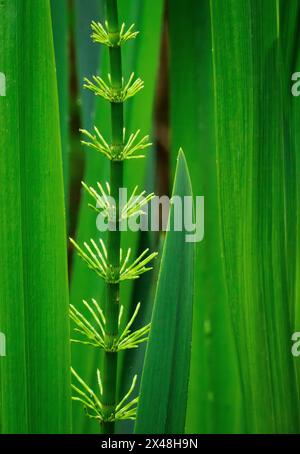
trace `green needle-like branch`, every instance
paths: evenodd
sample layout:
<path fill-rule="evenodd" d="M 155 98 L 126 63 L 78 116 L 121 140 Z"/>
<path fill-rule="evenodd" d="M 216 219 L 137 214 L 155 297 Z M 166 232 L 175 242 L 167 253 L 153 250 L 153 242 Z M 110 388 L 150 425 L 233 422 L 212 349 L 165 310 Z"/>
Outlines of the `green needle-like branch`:
<path fill-rule="evenodd" d="M 72 339 L 72 342 L 79 343 L 87 344 L 105 349 L 105 325 L 106 323 L 103 312 L 96 300 L 92 299 L 93 307 L 84 300 L 83 301 L 84 306 L 88 311 L 92 317 L 92 322 L 88 321 L 86 317 L 78 310 L 72 305 L 70 305 L 70 317 L 73 321 L 75 325 L 75 331 L 81 334 L 85 338 L 84 342 L 83 340 Z"/>
<path fill-rule="evenodd" d="M 149 137 L 148 135 L 143 137 L 142 139 L 137 142 L 137 139 L 140 133 L 139 129 L 135 134 L 131 134 L 129 138 L 126 143 L 126 131 L 124 127 L 123 134 L 123 140 L 125 144 L 122 154 L 124 157 L 124 159 L 138 159 L 146 157 L 144 156 L 146 155 L 135 154 L 138 152 L 142 150 L 144 150 L 152 146 L 152 142 L 149 142 Z"/>
<path fill-rule="evenodd" d="M 108 256 L 106 247 L 102 239 L 99 240 L 99 245 L 91 238 L 90 243 L 84 242 L 84 249 L 79 246 L 73 239 L 69 239 L 76 249 L 78 254 L 91 270 L 95 272 L 108 283 L 112 284 L 127 280 L 136 279 L 146 272 L 153 268 L 147 266 L 158 254 L 155 252 L 148 255 L 149 249 L 147 249 L 141 253 L 133 263 L 129 264 L 131 253 L 131 248 L 129 248 L 125 257 L 121 248 L 119 257 L 120 269 L 115 269 L 112 265 L 108 263 Z"/>
<path fill-rule="evenodd" d="M 84 300 L 84 314 L 72 305 L 70 307 L 70 316 L 75 325 L 75 331 L 81 337 L 72 341 L 103 348 L 103 376 L 98 369 L 97 374 L 99 392 L 95 393 L 74 370 L 71 371 L 79 384 L 71 386 L 75 392 L 73 399 L 83 404 L 87 415 L 101 422 L 101 429 L 104 434 L 115 433 L 114 421 L 122 419 L 135 419 L 138 398 L 130 399 L 136 384 L 136 375 L 128 392 L 118 404 L 117 399 L 118 351 L 126 349 L 137 348 L 139 344 L 147 340 L 150 324 L 133 332 L 131 330 L 140 308 L 140 302 L 123 330 L 120 333 L 123 308 L 120 304 L 120 282 L 131 279 L 137 279 L 151 268 L 148 264 L 156 257 L 157 253 L 149 254 L 148 248 L 130 263 L 131 249 L 124 256 L 121 247 L 122 222 L 130 217 L 144 215 L 143 208 L 155 194 L 146 195 L 145 190 L 137 196 L 137 186 L 123 207 L 120 191 L 123 187 L 124 173 L 124 160 L 144 158 L 143 151 L 151 146 L 148 136 L 139 138 L 140 130 L 126 138 L 124 123 L 124 102 L 138 93 L 145 85 L 140 78 L 134 80 L 134 72 L 126 83 L 123 78 L 121 45 L 127 41 L 136 38 L 137 34 L 132 24 L 127 31 L 124 24 L 119 25 L 117 0 L 106 0 L 106 20 L 104 25 L 98 22 L 92 22 L 92 38 L 94 42 L 106 45 L 109 49 L 110 71 L 107 82 L 97 75 L 91 80 L 86 78 L 84 86 L 95 94 L 110 102 L 111 114 L 111 141 L 106 141 L 97 128 L 90 132 L 85 130 L 81 131 L 85 138 L 84 144 L 102 154 L 110 160 L 110 182 L 104 189 L 99 182 L 97 190 L 83 183 L 83 187 L 96 202 L 96 206 L 91 205 L 94 210 L 108 218 L 107 247 L 102 240 L 97 243 L 92 239 L 81 247 L 72 239 L 71 242 L 87 266 L 106 282 L 106 296 L 103 310 L 94 299 L 90 304 Z"/>
<path fill-rule="evenodd" d="M 134 31 L 135 24 L 132 24 L 126 32 L 126 28 L 125 23 L 122 24 L 120 32 L 117 41 L 113 40 L 111 35 L 108 30 L 108 24 L 106 20 L 104 26 L 99 22 L 93 21 L 91 26 L 93 31 L 91 37 L 94 42 L 98 43 L 103 44 L 109 47 L 115 47 L 120 46 L 124 43 L 131 39 L 135 39 L 139 33 L 138 31 Z"/>
<path fill-rule="evenodd" d="M 132 383 L 127 393 L 115 407 L 115 411 L 107 415 L 105 406 L 102 402 L 103 390 L 103 383 L 99 369 L 97 369 L 98 395 L 90 388 L 84 380 L 80 377 L 76 371 L 72 368 L 72 374 L 78 383 L 78 385 L 72 384 L 72 388 L 76 395 L 71 398 L 84 406 L 86 413 L 90 418 L 95 419 L 102 423 L 109 422 L 114 422 L 120 420 L 131 420 L 135 419 L 136 415 L 138 401 L 138 397 L 130 400 L 132 394 L 135 388 L 137 380 L 137 374 L 133 378 Z"/>
<path fill-rule="evenodd" d="M 111 221 L 116 221 L 116 213 L 115 204 L 110 203 L 110 188 L 108 183 L 106 183 L 107 193 L 104 190 L 101 184 L 97 183 L 100 193 L 96 191 L 93 187 L 88 187 L 83 181 L 82 183 L 83 187 L 88 193 L 95 201 L 97 205 L 88 205 L 95 211 L 102 214 L 104 218 L 106 218 Z M 137 185 L 133 191 L 128 201 L 121 208 L 121 213 L 119 213 L 119 217 L 118 221 L 121 222 L 134 216 L 140 216 L 146 214 L 142 209 L 145 206 L 155 197 L 154 193 L 146 195 L 146 190 L 137 195 L 138 187 Z"/>
<path fill-rule="evenodd" d="M 137 279 L 143 274 L 148 271 L 152 269 L 152 267 L 146 267 L 150 262 L 157 257 L 158 253 L 156 252 L 147 255 L 149 251 L 149 248 L 143 251 L 138 257 L 131 265 L 127 266 L 128 265 L 131 253 L 131 248 L 129 248 L 126 256 L 123 261 L 123 257 L 122 248 L 120 251 L 120 260 L 121 264 L 120 275 L 120 281 L 128 280 L 133 279 Z"/>
<path fill-rule="evenodd" d="M 138 303 L 134 312 L 131 318 L 121 334 L 118 339 L 117 345 L 118 347 L 118 351 L 128 349 L 138 348 L 139 344 L 140 344 L 148 340 L 148 336 L 150 329 L 151 324 L 148 324 L 141 328 L 132 332 L 131 333 L 131 328 L 137 316 L 140 309 L 141 305 L 142 304 Z M 119 319 L 119 325 L 121 320 L 121 316 Z"/>
<path fill-rule="evenodd" d="M 93 82 L 86 78 L 84 80 L 85 82 L 84 87 L 88 89 L 93 92 L 97 96 L 99 96 L 107 100 L 112 103 L 123 103 L 128 99 L 134 96 L 141 90 L 144 88 L 144 82 L 139 78 L 134 81 L 134 73 L 132 73 L 126 85 L 123 77 L 122 80 L 122 84 L 120 88 L 114 88 L 111 75 L 108 73 L 108 84 L 99 76 L 93 76 Z"/>
<path fill-rule="evenodd" d="M 112 161 L 121 161 L 131 159 L 138 159 L 146 157 L 144 154 L 139 154 L 139 152 L 148 148 L 152 146 L 152 142 L 149 142 L 149 137 L 148 135 L 139 140 L 137 140 L 140 133 L 139 129 L 135 134 L 131 134 L 127 141 L 126 138 L 126 131 L 124 127 L 123 132 L 123 142 L 124 144 L 121 148 L 120 146 L 116 147 L 108 144 L 99 131 L 97 127 L 94 127 L 94 133 L 81 129 L 80 132 L 87 137 L 90 141 L 81 141 L 82 144 L 94 149 L 98 151 L 104 155 Z"/>
<path fill-rule="evenodd" d="M 138 195 L 136 195 L 138 188 L 138 186 L 136 186 L 133 191 L 129 199 L 129 200 L 124 206 L 122 210 L 122 219 L 127 219 L 133 216 L 134 216 L 142 215 L 147 214 L 141 209 L 150 202 L 155 196 L 154 192 L 147 195 L 146 196 L 146 191 L 144 191 Z"/>
<path fill-rule="evenodd" d="M 86 316 L 72 305 L 70 305 L 70 317 L 73 321 L 75 325 L 74 331 L 83 337 L 79 339 L 72 339 L 72 342 L 99 347 L 108 352 L 117 352 L 122 350 L 138 348 L 140 344 L 148 340 L 148 336 L 150 329 L 150 323 L 143 327 L 132 332 L 131 330 L 132 326 L 136 319 L 141 306 L 139 302 L 131 318 L 119 336 L 111 344 L 106 341 L 105 330 L 106 321 L 102 310 L 96 300 L 92 299 L 92 305 L 83 300 L 83 304 L 87 311 L 90 317 Z M 119 327 L 121 323 L 123 311 L 123 305 L 119 315 Z"/>
<path fill-rule="evenodd" d="M 72 238 L 70 241 L 76 249 L 78 254 L 83 260 L 91 270 L 95 271 L 99 276 L 105 280 L 109 279 L 108 278 L 108 270 L 109 268 L 107 262 L 107 251 L 104 243 L 101 239 L 99 247 L 92 238 L 90 246 L 86 241 L 84 244 L 85 250 L 78 245 Z"/>
<path fill-rule="evenodd" d="M 111 203 L 109 198 L 110 196 L 110 188 L 109 183 L 106 183 L 107 192 L 105 192 L 101 184 L 98 181 L 97 185 L 100 191 L 100 193 L 96 191 L 93 187 L 89 187 L 82 181 L 82 186 L 86 191 L 96 202 L 96 206 L 89 204 L 88 206 L 98 213 L 102 214 L 104 218 L 111 220 L 116 220 L 116 212 L 115 214 L 116 209 L 115 205 Z"/>

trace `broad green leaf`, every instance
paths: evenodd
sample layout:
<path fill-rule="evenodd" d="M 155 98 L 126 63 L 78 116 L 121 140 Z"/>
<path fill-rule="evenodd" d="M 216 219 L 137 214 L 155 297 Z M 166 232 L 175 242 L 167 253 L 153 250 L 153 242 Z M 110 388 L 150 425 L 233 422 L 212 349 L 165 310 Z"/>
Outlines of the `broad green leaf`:
<path fill-rule="evenodd" d="M 0 121 L 1 125 L 0 146 L 2 157 L 0 163 L 0 176 L 4 189 L 0 196 L 1 217 L 0 228 L 1 259 L 0 268 L 0 325 L 7 342 L 7 357 L 0 357 L 1 377 L 1 433 L 68 433 L 70 429 L 70 367 L 65 217 L 58 101 L 49 0 L 41 0 L 38 5 L 34 1 L 6 0 L 0 3 L 0 39 L 2 46 L 0 57 L 0 67 L 6 75 L 7 86 L 6 97 L 0 97 Z"/>
<path fill-rule="evenodd" d="M 192 332 L 192 321 L 194 273 L 194 243 L 186 242 L 186 232 L 184 228 L 180 233 L 171 229 L 166 236 L 158 280 L 151 325 L 151 329 L 148 342 L 142 379 L 137 419 L 135 429 L 136 433 L 162 434 L 173 433 L 184 433 L 186 415 Z M 184 155 L 179 152 L 177 168 L 174 185 L 173 196 L 185 197 L 193 195 L 187 166 Z M 170 215 L 170 226 L 174 226 L 175 211 L 172 205 Z"/>
<path fill-rule="evenodd" d="M 284 130 L 282 118 L 283 100 L 287 94 L 283 87 L 282 78 L 286 77 L 286 71 L 282 70 L 279 37 L 279 3 L 272 0 L 259 1 L 211 0 L 213 42 L 215 107 L 219 190 L 224 258 L 228 297 L 230 304 L 239 356 L 247 429 L 251 433 L 276 433 L 295 432 L 299 429 L 297 397 L 292 357 L 290 352 L 292 328 L 289 309 L 292 305 L 290 289 L 291 270 L 286 261 L 286 222 L 291 223 L 290 210 L 285 204 L 285 193 L 289 191 L 284 176 L 288 153 L 284 143 Z"/>
<path fill-rule="evenodd" d="M 194 196 L 205 196 L 205 235 L 203 241 L 196 243 L 195 299 L 193 323 L 193 333 L 190 388 L 187 423 L 187 431 L 194 433 L 224 433 L 241 431 L 241 427 L 238 419 L 240 408 L 240 397 L 236 350 L 234 345 L 224 278 L 218 204 L 215 132 L 214 127 L 214 101 L 212 63 L 212 44 L 209 0 L 187 0 L 183 8 L 181 0 L 173 0 L 169 10 L 170 32 L 170 105 L 172 167 L 175 168 L 178 147 L 183 147 L 191 174 Z M 186 24 L 189 24 L 189 33 L 187 33 Z"/>

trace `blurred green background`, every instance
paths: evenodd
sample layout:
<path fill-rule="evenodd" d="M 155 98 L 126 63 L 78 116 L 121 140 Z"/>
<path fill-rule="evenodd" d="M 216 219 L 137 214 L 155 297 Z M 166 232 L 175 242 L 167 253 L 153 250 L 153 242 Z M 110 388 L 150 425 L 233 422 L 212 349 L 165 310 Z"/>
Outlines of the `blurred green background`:
<path fill-rule="evenodd" d="M 125 166 L 125 186 L 132 189 L 136 184 L 159 195 L 171 193 L 178 150 L 182 146 L 189 166 L 194 194 L 205 196 L 205 239 L 197 245 L 191 366 L 186 424 L 186 433 L 299 433 L 300 359 L 291 355 L 291 335 L 300 329 L 300 239 L 299 142 L 300 100 L 291 95 L 291 77 L 300 67 L 300 4 L 298 0 L 290 0 L 288 5 L 282 0 L 119 0 L 120 22 L 135 23 L 140 37 L 124 47 L 123 60 L 125 79 L 133 71 L 145 81 L 145 90 L 127 105 L 125 118 L 128 130 L 141 129 L 143 135 L 150 133 L 154 144 L 146 159 Z M 7 76 L 7 99 L 0 98 L 0 179 L 3 183 L 0 198 L 0 329 L 7 335 L 8 357 L 0 361 L 1 381 L 0 427 L 3 433 L 69 433 L 98 433 L 98 425 L 88 419 L 79 405 L 73 405 L 71 418 L 68 300 L 76 306 L 83 299 L 102 298 L 104 289 L 101 281 L 83 266 L 70 248 L 66 257 L 67 236 L 75 237 L 80 243 L 92 236 L 96 229 L 94 213 L 88 208 L 88 198 L 81 190 L 81 180 L 90 185 L 109 180 L 109 168 L 105 158 L 81 147 L 79 128 L 89 129 L 95 124 L 106 138 L 110 136 L 110 117 L 107 105 L 82 88 L 83 78 L 108 72 L 107 51 L 91 42 L 91 20 L 104 21 L 104 0 L 41 0 L 37 7 L 33 0 L 5 0 L 0 3 L 0 68 Z M 137 300 L 144 300 L 144 321 L 150 320 L 157 271 L 122 289 L 122 300 L 129 316 Z M 72 364 L 89 383 L 95 382 L 95 370 L 101 362 L 101 355 L 82 346 L 72 345 Z M 122 354 L 119 371 L 119 393 L 128 388 L 128 375 L 143 368 L 144 346 L 139 352 Z M 126 233 L 122 241 L 137 251 L 147 246 L 162 249 L 164 233 L 149 232 L 140 234 Z M 119 433 L 133 432 L 133 424 L 120 422 Z"/>

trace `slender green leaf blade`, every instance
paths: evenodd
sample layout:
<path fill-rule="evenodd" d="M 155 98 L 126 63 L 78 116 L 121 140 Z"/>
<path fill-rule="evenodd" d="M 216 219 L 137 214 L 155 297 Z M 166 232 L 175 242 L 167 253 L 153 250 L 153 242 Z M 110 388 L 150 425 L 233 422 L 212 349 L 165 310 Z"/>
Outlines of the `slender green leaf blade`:
<path fill-rule="evenodd" d="M 164 240 L 162 236 L 158 236 L 160 240 L 158 246 L 156 243 L 156 232 L 147 231 L 140 234 L 140 244 L 138 250 L 138 255 L 148 248 L 152 251 L 157 249 L 158 257 L 154 262 L 153 272 L 144 274 L 134 282 L 130 308 L 136 307 L 137 302 L 141 302 L 141 309 L 138 314 L 133 330 L 140 328 L 150 323 L 151 319 L 159 269 L 162 247 Z M 146 348 L 146 341 L 137 349 L 132 349 L 124 351 L 120 369 L 120 395 L 124 395 L 131 385 L 132 377 L 135 373 L 138 376 L 136 394 L 138 396 Z M 147 176 L 145 184 L 145 189 L 149 194 L 155 191 L 155 157 L 153 153 L 149 157 L 148 161 Z M 117 426 L 117 433 L 133 433 L 134 421 L 122 421 Z M 132 313 L 132 309 L 129 311 Z"/>
<path fill-rule="evenodd" d="M 161 264 L 153 312 L 151 329 L 146 354 L 141 386 L 139 405 L 135 431 L 139 433 L 184 433 L 185 426 L 187 401 L 192 329 L 193 288 L 194 282 L 194 243 L 186 243 L 186 230 L 180 232 L 172 231 L 167 232 Z M 180 151 L 174 185 L 173 196 L 183 197 L 193 195 L 187 166 L 184 155 Z M 174 220 L 174 207 L 171 207 L 170 223 L 172 227 Z"/>

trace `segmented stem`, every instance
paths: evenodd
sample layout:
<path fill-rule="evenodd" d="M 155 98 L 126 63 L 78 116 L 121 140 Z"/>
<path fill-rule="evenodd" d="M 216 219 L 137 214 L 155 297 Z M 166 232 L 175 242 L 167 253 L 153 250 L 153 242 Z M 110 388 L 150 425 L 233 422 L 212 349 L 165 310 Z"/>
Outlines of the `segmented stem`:
<path fill-rule="evenodd" d="M 75 330 L 81 337 L 72 341 L 102 348 L 104 352 L 103 367 L 102 373 L 97 372 L 99 390 L 96 394 L 74 370 L 73 375 L 80 386 L 72 385 L 75 392 L 74 400 L 83 404 L 88 416 L 100 421 L 102 434 L 113 434 L 115 430 L 115 421 L 125 419 L 135 420 L 138 398 L 129 399 L 133 392 L 137 380 L 136 375 L 128 392 L 118 404 L 116 393 L 118 361 L 118 352 L 125 349 L 137 348 L 141 342 L 147 342 L 150 324 L 131 332 L 132 326 L 140 307 L 139 302 L 133 315 L 126 325 L 124 330 L 118 333 L 123 309 L 120 305 L 120 282 L 130 279 L 137 279 L 144 273 L 151 269 L 150 262 L 157 257 L 157 253 L 149 253 L 148 248 L 134 260 L 130 260 L 131 249 L 124 253 L 121 247 L 121 221 L 132 216 L 143 214 L 142 207 L 150 201 L 154 194 L 145 195 L 145 191 L 136 196 L 137 186 L 133 191 L 129 201 L 124 204 L 120 190 L 123 186 L 123 160 L 145 157 L 139 152 L 151 146 L 148 135 L 138 140 L 139 132 L 133 133 L 126 139 L 126 131 L 124 127 L 124 102 L 143 88 L 143 81 L 139 78 L 134 81 L 134 73 L 125 84 L 122 72 L 121 44 L 136 37 L 138 32 L 133 32 L 133 24 L 126 32 L 124 24 L 119 28 L 117 0 L 106 0 L 107 19 L 104 25 L 92 22 L 93 40 L 107 46 L 110 58 L 110 72 L 107 82 L 95 75 L 92 82 L 85 78 L 85 87 L 111 103 L 111 141 L 106 141 L 95 126 L 93 132 L 81 130 L 88 140 L 83 142 L 87 146 L 95 149 L 105 155 L 110 161 L 110 184 L 106 183 L 107 193 L 98 182 L 99 193 L 92 187 L 82 184 L 88 193 L 95 199 L 97 205 L 91 207 L 97 212 L 103 214 L 109 223 L 107 246 L 101 238 L 99 242 L 92 239 L 81 246 L 70 239 L 80 256 L 90 269 L 96 272 L 106 283 L 106 296 L 103 311 L 94 299 L 92 307 L 88 302 L 82 301 L 89 314 L 88 318 L 72 305 L 70 309 L 70 315 L 76 326 Z M 109 198 L 115 202 L 109 202 Z"/>
<path fill-rule="evenodd" d="M 110 60 L 110 70 L 112 87 L 117 90 L 121 90 L 122 86 L 122 63 L 121 48 L 118 44 L 120 37 L 117 0 L 106 0 L 108 33 L 111 41 L 115 46 L 109 48 Z M 116 411 L 116 396 L 118 352 L 104 352 L 103 373 L 103 394 L 102 398 L 104 409 L 108 417 Z M 106 339 L 109 343 L 113 343 L 118 336 L 118 329 L 120 284 L 118 283 L 107 284 L 107 294 L 105 307 L 106 329 Z M 116 151 L 123 147 L 124 112 L 123 103 L 117 103 L 111 102 L 111 109 L 112 135 L 112 146 Z M 120 248 L 121 236 L 118 223 L 118 217 L 116 214 L 116 230 L 109 229 L 108 236 L 108 263 L 117 270 L 120 268 Z M 119 190 L 123 185 L 123 162 L 119 161 L 111 161 L 111 170 L 110 183 L 111 195 L 116 202 L 116 213 L 119 213 Z M 114 422 L 104 422 L 102 425 L 102 430 L 104 434 L 114 433 Z"/>

